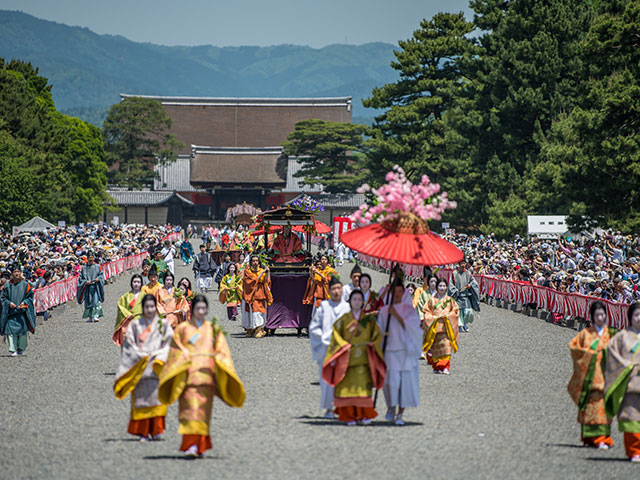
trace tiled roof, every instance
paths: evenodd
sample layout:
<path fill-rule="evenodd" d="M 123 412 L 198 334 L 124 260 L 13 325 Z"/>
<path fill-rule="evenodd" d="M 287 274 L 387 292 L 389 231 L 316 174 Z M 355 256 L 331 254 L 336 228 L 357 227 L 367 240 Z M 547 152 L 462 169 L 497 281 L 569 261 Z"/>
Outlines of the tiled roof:
<path fill-rule="evenodd" d="M 160 96 L 128 94 L 120 93 L 121 99 L 132 97 L 148 98 L 158 100 L 164 105 L 196 105 L 219 106 L 308 106 L 344 106 L 350 109 L 352 101 L 352 96 L 340 97 L 282 98 L 222 97 L 199 97 L 177 96 Z"/>
<path fill-rule="evenodd" d="M 154 188 L 157 190 L 163 190 L 185 192 L 204 191 L 193 187 L 190 183 L 190 155 L 179 155 L 175 162 L 162 166 L 159 165 L 154 168 L 159 177 L 154 182 Z"/>
<path fill-rule="evenodd" d="M 130 191 L 108 190 L 107 192 L 116 202 L 120 206 L 160 206 L 166 202 L 175 194 L 180 200 L 189 205 L 193 205 L 193 202 L 178 194 L 172 191 Z"/>
<path fill-rule="evenodd" d="M 325 208 L 332 209 L 353 209 L 354 211 L 360 207 L 364 203 L 366 199 L 365 195 L 361 194 L 333 193 L 322 193 L 320 194 L 313 194 L 309 196 L 315 200 L 322 204 Z M 294 199 L 286 203 L 290 204 L 296 199 Z"/>
<path fill-rule="evenodd" d="M 299 161 L 296 157 L 288 157 L 287 182 L 283 192 L 298 192 L 317 193 L 322 192 L 322 185 L 303 185 L 303 178 L 293 176 L 301 169 L 301 165 Z"/>

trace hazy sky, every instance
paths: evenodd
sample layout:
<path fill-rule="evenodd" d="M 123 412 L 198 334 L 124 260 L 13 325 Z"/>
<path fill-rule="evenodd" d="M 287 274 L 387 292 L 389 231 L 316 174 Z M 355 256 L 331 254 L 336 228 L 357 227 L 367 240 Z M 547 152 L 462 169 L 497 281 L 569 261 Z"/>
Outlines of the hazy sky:
<path fill-rule="evenodd" d="M 393 43 L 409 37 L 418 26 L 421 19 L 430 17 L 440 11 L 456 12 L 463 11 L 470 20 L 471 14 L 467 0 L 73 0 L 0 0 L 0 9 L 19 10 L 37 17 L 74 26 L 83 26 L 101 34 L 119 34 L 132 40 L 169 45 L 190 45 L 211 44 L 216 46 L 297 44 L 319 47 L 334 43 L 358 44 L 377 41 Z"/>

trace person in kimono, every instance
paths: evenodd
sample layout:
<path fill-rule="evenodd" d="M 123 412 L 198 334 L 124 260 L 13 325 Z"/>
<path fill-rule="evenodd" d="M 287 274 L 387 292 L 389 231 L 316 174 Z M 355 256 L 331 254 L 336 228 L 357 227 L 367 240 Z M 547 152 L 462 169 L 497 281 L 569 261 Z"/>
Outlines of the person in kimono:
<path fill-rule="evenodd" d="M 135 274 L 131 277 L 130 284 L 131 290 L 120 297 L 117 304 L 117 314 L 114 332 L 112 339 L 117 346 L 122 346 L 125 339 L 126 332 L 131 322 L 142 314 L 142 305 L 141 300 L 144 295 L 141 292 L 143 281 L 141 274 Z"/>
<path fill-rule="evenodd" d="M 34 288 L 22 278 L 22 270 L 19 264 L 15 263 L 11 268 L 11 279 L 4 286 L 0 292 L 0 335 L 5 336 L 8 340 L 10 356 L 14 357 L 23 354 L 27 347 L 27 332 L 35 333 L 36 319 L 33 297 Z"/>
<path fill-rule="evenodd" d="M 403 415 L 406 407 L 419 407 L 419 360 L 422 349 L 424 331 L 422 327 L 420 318 L 411 300 L 404 296 L 405 289 L 401 281 L 397 281 L 393 290 L 393 304 L 382 307 L 376 319 L 381 332 L 386 336 L 386 345 L 383 344 L 386 369 L 386 376 L 383 390 L 387 406 L 386 419 L 398 426 L 404 425 Z"/>
<path fill-rule="evenodd" d="M 189 239 L 190 238 L 186 238 L 180 245 L 180 254 L 183 261 L 184 266 L 189 265 L 194 255 L 194 251 L 193 246 Z"/>
<path fill-rule="evenodd" d="M 414 294 L 413 298 L 413 302 L 416 309 L 419 315 L 421 320 L 424 320 L 424 308 L 428 300 L 436 295 L 436 289 L 437 277 L 433 275 L 429 275 L 425 280 L 423 287 L 419 287 Z"/>
<path fill-rule="evenodd" d="M 313 314 L 312 318 L 309 325 L 309 336 L 313 359 L 318 365 L 319 371 L 321 395 L 320 402 L 321 407 L 325 412 L 324 417 L 330 419 L 335 418 L 333 410 L 334 388 L 323 380 L 322 370 L 329 345 L 331 341 L 333 330 L 333 326 L 336 321 L 350 310 L 350 305 L 342 299 L 342 284 L 337 276 L 332 276 L 329 285 L 329 299 L 323 301 Z"/>
<path fill-rule="evenodd" d="M 339 420 L 350 426 L 358 424 L 367 425 L 377 416 L 372 397 L 372 390 L 382 388 L 385 381 L 385 364 L 381 346 L 382 335 L 377 325 L 375 316 L 363 314 L 364 298 L 360 290 L 353 290 L 349 298 L 350 311 L 340 317 L 333 325 L 331 340 L 323 362 L 322 377 L 325 382 L 334 388 L 334 402 Z"/>
<path fill-rule="evenodd" d="M 359 282 L 359 288 L 362 292 L 364 297 L 364 304 L 363 311 L 366 313 L 370 313 L 377 314 L 379 307 L 379 299 L 378 295 L 372 288 L 372 283 L 371 276 L 366 273 L 360 275 Z"/>
<path fill-rule="evenodd" d="M 417 287 L 414 292 L 412 298 L 414 307 L 418 308 L 418 302 L 423 292 L 430 290 L 429 281 L 433 276 L 431 268 L 428 265 L 423 268 L 423 285 Z M 435 290 L 435 287 L 431 290 Z"/>
<path fill-rule="evenodd" d="M 162 286 L 158 280 L 158 272 L 155 264 L 149 269 L 148 276 L 148 283 L 142 287 L 142 292 L 144 295 L 149 294 L 154 295 Z"/>
<path fill-rule="evenodd" d="M 610 340 L 607 350 L 606 360 L 604 396 L 605 407 L 608 417 L 612 418 L 617 415 L 619 431 L 624 432 L 624 443 L 627 456 L 635 463 L 640 463 L 640 303 L 635 303 L 630 305 L 628 312 L 628 325 L 626 329 L 620 331 Z"/>
<path fill-rule="evenodd" d="M 272 245 L 272 249 L 274 253 L 273 261 L 277 263 L 284 263 L 299 262 L 304 260 L 304 254 L 302 242 L 298 236 L 292 232 L 291 226 L 284 225 L 282 231 L 275 239 Z"/>
<path fill-rule="evenodd" d="M 122 345 L 121 356 L 114 385 L 115 397 L 121 400 L 131 393 L 131 407 L 128 433 L 138 436 L 140 441 L 159 440 L 165 429 L 165 419 L 168 408 L 158 400 L 159 379 L 157 374 L 166 362 L 169 351 L 169 346 L 174 333 L 168 322 L 158 315 L 156 301 L 153 295 L 147 294 L 141 299 L 142 314 L 131 321 Z"/>
<path fill-rule="evenodd" d="M 232 263 L 227 267 L 226 275 L 222 278 L 219 296 L 220 303 L 226 304 L 227 310 L 227 319 L 235 322 L 238 314 L 238 307 L 241 303 L 243 281 L 241 276 L 237 272 L 237 268 L 236 264 Z"/>
<path fill-rule="evenodd" d="M 604 389 L 605 383 L 602 363 L 605 352 L 610 339 L 607 324 L 607 313 L 605 305 L 601 302 L 595 300 L 590 307 L 590 314 L 591 324 L 576 335 L 569 344 L 573 365 L 573 374 L 568 385 L 568 391 L 572 399 L 578 407 L 578 422 L 581 426 L 581 440 L 585 446 L 607 449 L 615 444 L 610 435 L 610 421 L 606 414 L 604 402 Z"/>
<path fill-rule="evenodd" d="M 269 267 L 261 268 L 258 255 L 252 255 L 250 261 L 250 267 L 246 269 L 243 274 L 242 293 L 242 299 L 244 300 L 245 314 L 242 319 L 247 338 L 248 337 L 263 338 L 266 334 L 264 327 L 266 321 L 267 307 L 272 304 L 273 300 L 270 288 L 271 283 Z"/>
<path fill-rule="evenodd" d="M 335 271 L 327 270 L 325 275 L 322 268 L 320 259 L 318 258 L 310 269 L 306 289 L 303 298 L 302 303 L 306 305 L 313 305 L 313 311 L 319 306 L 322 301 L 326 300 L 329 296 L 328 289 L 329 291 L 328 285 L 332 274 L 335 274 Z"/>
<path fill-rule="evenodd" d="M 469 325 L 473 322 L 474 316 L 474 312 L 480 312 L 479 301 L 479 287 L 472 275 L 467 263 L 465 261 L 458 263 L 458 268 L 454 272 L 449 284 L 449 294 L 457 301 L 460 314 L 458 321 L 458 332 L 469 332 Z"/>
<path fill-rule="evenodd" d="M 206 251 L 206 245 L 200 245 L 200 252 L 194 259 L 193 269 L 196 280 L 196 289 L 200 292 L 207 293 L 211 286 L 213 275 L 217 267 L 217 266 L 210 253 Z"/>
<path fill-rule="evenodd" d="M 450 375 L 451 356 L 458 350 L 459 329 L 457 329 L 459 313 L 458 305 L 455 299 L 447 295 L 448 284 L 445 278 L 438 278 L 436 285 L 436 295 L 428 300 L 424 308 L 424 326 L 426 330 L 423 348 L 424 353 L 431 351 L 431 357 L 429 361 L 432 366 L 434 373 Z"/>
<path fill-rule="evenodd" d="M 158 277 L 158 283 L 163 284 L 166 273 L 170 271 L 168 266 L 166 262 L 163 257 L 163 251 L 162 247 L 158 246 L 155 250 L 154 257 L 150 262 L 152 268 L 155 266 Z"/>
<path fill-rule="evenodd" d="M 78 278 L 77 289 L 77 302 L 84 305 L 84 309 L 82 318 L 86 318 L 89 323 L 94 322 L 98 322 L 100 317 L 104 317 L 104 313 L 101 304 L 104 300 L 104 289 L 105 279 L 104 274 L 99 265 L 95 261 L 95 255 L 90 251 L 87 256 L 87 263 L 83 266 Z"/>
<path fill-rule="evenodd" d="M 359 289 L 359 281 L 361 277 L 362 273 L 360 266 L 356 264 L 351 270 L 350 275 L 351 283 L 343 286 L 343 300 L 347 302 L 352 291 Z"/>
<path fill-rule="evenodd" d="M 156 290 L 155 295 L 158 305 L 158 313 L 167 319 L 173 329 L 179 323 L 185 321 L 188 315 L 189 305 L 183 292 L 182 289 L 174 287 L 175 277 L 170 271 L 165 276 L 165 281 L 163 286 Z"/>
<path fill-rule="evenodd" d="M 183 436 L 180 448 L 188 457 L 203 457 L 206 450 L 211 449 L 210 426 L 214 395 L 218 396 L 226 405 L 239 408 L 243 405 L 245 398 L 244 386 L 236 373 L 230 351 L 224 333 L 216 323 L 208 320 L 208 302 L 205 296 L 199 294 L 194 297 L 191 307 L 192 316 L 190 320 L 177 325 L 171 344 L 168 361 L 161 372 L 158 397 L 164 404 L 169 405 L 175 401 L 179 401 L 179 426 L 178 433 Z"/>

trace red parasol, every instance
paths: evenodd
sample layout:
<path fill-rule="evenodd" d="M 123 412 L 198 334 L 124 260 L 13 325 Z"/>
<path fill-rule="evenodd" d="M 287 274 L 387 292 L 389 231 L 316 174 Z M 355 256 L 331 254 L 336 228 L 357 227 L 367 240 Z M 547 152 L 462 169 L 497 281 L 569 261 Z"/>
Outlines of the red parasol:
<path fill-rule="evenodd" d="M 403 212 L 397 220 L 380 223 L 375 223 L 346 232 L 340 236 L 340 241 L 351 249 L 368 256 L 387 260 L 401 264 L 418 265 L 445 265 L 460 262 L 464 257 L 464 253 L 455 246 L 436 234 L 428 230 L 426 223 L 412 214 Z"/>
<path fill-rule="evenodd" d="M 332 231 L 331 227 L 319 221 L 314 219 L 314 223 L 316 234 L 327 234 Z M 297 225 L 293 227 L 293 231 L 301 233 L 306 233 L 305 226 L 301 225 Z"/>

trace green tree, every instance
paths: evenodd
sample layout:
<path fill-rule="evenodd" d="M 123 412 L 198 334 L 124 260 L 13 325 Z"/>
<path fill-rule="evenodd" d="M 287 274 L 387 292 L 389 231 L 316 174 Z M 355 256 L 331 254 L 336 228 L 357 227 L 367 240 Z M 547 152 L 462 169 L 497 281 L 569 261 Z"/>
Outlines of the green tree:
<path fill-rule="evenodd" d="M 543 145 L 542 155 L 549 170 L 556 172 L 554 177 L 563 190 L 562 200 L 567 204 L 571 223 L 576 228 L 588 226 L 616 227 L 624 231 L 637 231 L 640 227 L 640 47 L 640 3 L 632 0 L 609 0 L 598 3 L 597 13 L 583 42 L 586 61 L 585 74 L 588 80 L 577 106 L 567 114 L 558 118 Z"/>
<path fill-rule="evenodd" d="M 109 178 L 112 183 L 132 189 L 150 185 L 156 177 L 154 167 L 159 164 L 165 164 L 176 160 L 176 150 L 185 147 L 173 134 L 168 133 L 172 122 L 159 100 L 137 97 L 129 97 L 111 107 L 103 126 L 104 147 L 108 166 L 110 167 Z"/>
<path fill-rule="evenodd" d="M 321 184 L 326 192 L 351 192 L 365 181 L 364 159 L 365 143 L 364 136 L 367 132 L 367 127 L 362 125 L 336 122 L 328 122 L 316 119 L 311 119 L 297 123 L 294 130 L 283 144 L 286 155 L 297 157 L 301 165 L 300 171 L 296 173 L 297 177 L 304 179 L 303 183 L 308 185 Z"/>

